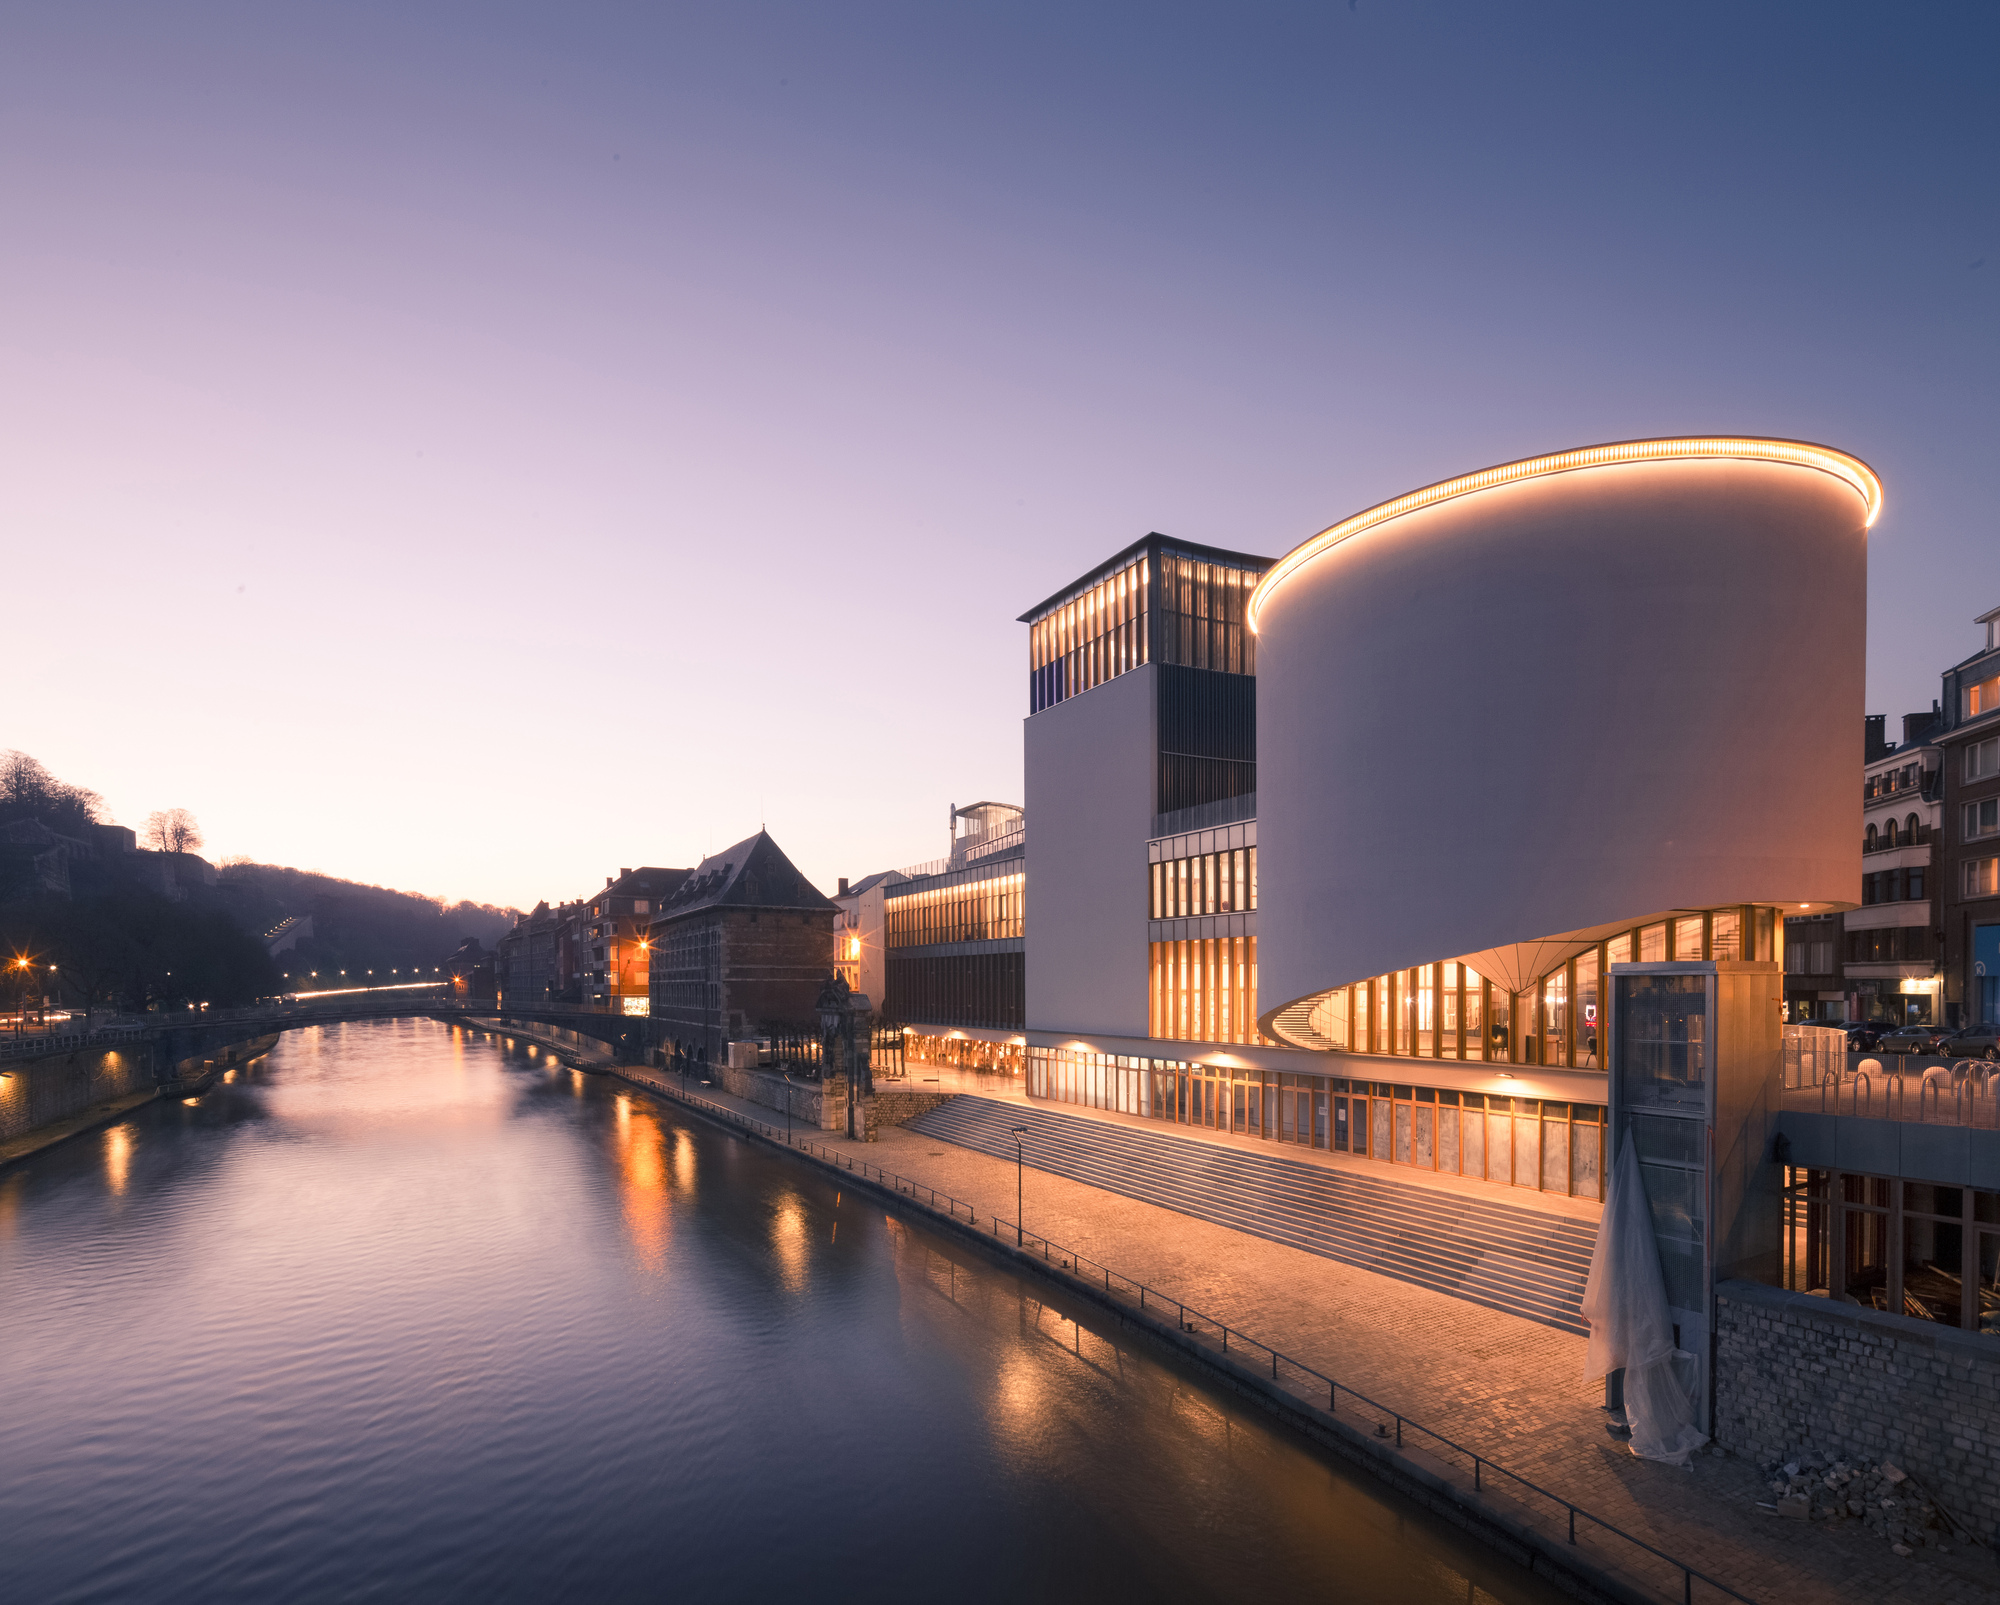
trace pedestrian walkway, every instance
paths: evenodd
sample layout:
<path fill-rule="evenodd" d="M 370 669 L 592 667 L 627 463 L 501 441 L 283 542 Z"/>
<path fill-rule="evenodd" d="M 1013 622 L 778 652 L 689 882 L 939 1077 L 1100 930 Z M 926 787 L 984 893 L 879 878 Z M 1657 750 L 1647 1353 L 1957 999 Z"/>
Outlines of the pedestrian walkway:
<path fill-rule="evenodd" d="M 1766 1605 L 2000 1605 L 1992 1555 L 1982 1551 L 1904 1559 L 1859 1531 L 1786 1521 L 1757 1511 L 1772 1495 L 1754 1467 L 1734 1457 L 1699 1456 L 1687 1471 L 1638 1460 L 1604 1433 L 1601 1384 L 1583 1378 L 1585 1339 L 1568 1331 L 1052 1172 L 1023 1168 L 1027 1228 L 1203 1311 L 1472 1448 Z M 966 1201 L 982 1219 L 1016 1220 L 1017 1171 L 1010 1147 L 1005 1160 L 916 1129 L 888 1127 L 867 1144 L 814 1132 L 826 1147 Z M 769 1124 L 771 1112 L 712 1087 L 696 1087 L 703 1098 Z M 651 1080 L 656 1072 L 619 1071 L 633 1080 Z"/>
<path fill-rule="evenodd" d="M 1193 1141 L 1174 1133 L 1115 1125 L 1037 1106 L 962 1095 L 909 1121 L 909 1130 L 1011 1161 L 1019 1127 L 1023 1162 L 1041 1170 L 1569 1331 L 1586 1333 L 1579 1307 L 1595 1235 L 1593 1224 L 1473 1196 L 1417 1187 L 1300 1161 L 1283 1155 Z"/>

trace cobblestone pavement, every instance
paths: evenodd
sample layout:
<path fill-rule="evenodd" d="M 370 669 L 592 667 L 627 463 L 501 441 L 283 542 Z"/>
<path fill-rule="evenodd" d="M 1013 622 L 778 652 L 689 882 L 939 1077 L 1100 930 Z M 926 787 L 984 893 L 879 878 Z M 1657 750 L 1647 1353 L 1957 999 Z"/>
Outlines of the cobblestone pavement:
<path fill-rule="evenodd" d="M 1851 1601 L 1861 1605 L 2000 1605 L 2000 1564 L 1980 1550 L 1904 1559 L 1858 1529 L 1802 1524 L 1756 1511 L 1772 1495 L 1754 1466 L 1733 1456 L 1698 1456 L 1691 1472 L 1637 1460 L 1605 1434 L 1601 1384 L 1582 1378 L 1585 1339 L 1030 1168 L 1025 1176 L 1025 1225 L 1285 1352 L 1524 1476 L 1761 1602 Z M 982 1216 L 1014 1217 L 1015 1165 L 891 1126 L 871 1145 L 824 1134 L 827 1145 L 976 1205 Z M 704 1087 L 701 1095 L 766 1120 L 771 1112 Z"/>

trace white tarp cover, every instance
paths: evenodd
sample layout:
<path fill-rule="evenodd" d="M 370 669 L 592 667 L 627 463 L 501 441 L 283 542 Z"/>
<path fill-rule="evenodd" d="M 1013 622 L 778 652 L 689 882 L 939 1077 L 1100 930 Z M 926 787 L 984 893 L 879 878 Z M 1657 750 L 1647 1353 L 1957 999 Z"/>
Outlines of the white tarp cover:
<path fill-rule="evenodd" d="M 1622 1367 L 1624 1407 L 1631 1432 L 1630 1447 L 1635 1456 L 1685 1466 L 1693 1452 L 1708 1440 L 1695 1426 L 1692 1394 L 1695 1357 L 1676 1348 L 1651 1214 L 1632 1137 L 1628 1129 L 1610 1181 L 1581 1306 L 1590 1330 L 1585 1367 L 1587 1381 Z"/>

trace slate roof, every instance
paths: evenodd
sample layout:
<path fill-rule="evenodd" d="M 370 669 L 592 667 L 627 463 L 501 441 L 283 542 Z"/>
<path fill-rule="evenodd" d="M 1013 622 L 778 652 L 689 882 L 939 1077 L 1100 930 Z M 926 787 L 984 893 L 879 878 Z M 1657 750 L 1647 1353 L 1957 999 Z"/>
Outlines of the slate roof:
<path fill-rule="evenodd" d="M 760 830 L 757 834 L 703 859 L 677 891 L 658 906 L 654 923 L 670 921 L 714 907 L 833 911 L 835 904 L 810 884 L 769 836 Z"/>

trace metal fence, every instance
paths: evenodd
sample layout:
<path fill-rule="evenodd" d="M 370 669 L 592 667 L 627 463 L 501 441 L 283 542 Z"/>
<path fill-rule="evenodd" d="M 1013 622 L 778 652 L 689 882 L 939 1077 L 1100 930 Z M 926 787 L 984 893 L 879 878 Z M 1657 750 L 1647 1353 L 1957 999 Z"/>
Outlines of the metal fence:
<path fill-rule="evenodd" d="M 1848 1047 L 1846 1033 L 1840 1029 L 1804 1024 L 1791 1024 L 1783 1027 L 1783 1086 L 1789 1090 L 1820 1087 L 1828 1077 L 1837 1081 L 1845 1070 Z"/>
<path fill-rule="evenodd" d="M 1182 1338 L 1275 1385 L 1299 1403 L 1333 1418 L 1356 1417 L 1386 1446 L 1423 1449 L 1445 1469 L 1469 1477 L 1472 1494 L 1501 1493 L 1514 1498 L 1540 1532 L 1578 1545 L 1597 1534 L 1627 1547 L 1612 1564 L 1638 1568 L 1632 1574 L 1660 1592 L 1660 1597 L 1692 1605 L 1697 1598 L 1719 1597 L 1754 1605 L 1749 1597 L 1580 1506 L 1313 1367 L 1176 1298 L 997 1216 L 982 1219 L 973 1204 L 785 1129 L 647 1075 L 623 1069 L 620 1074 L 721 1121 L 793 1149 L 927 1207 L 1042 1262 L 1048 1272 L 1069 1278 L 1111 1303 L 1164 1323 L 1170 1313 Z"/>

